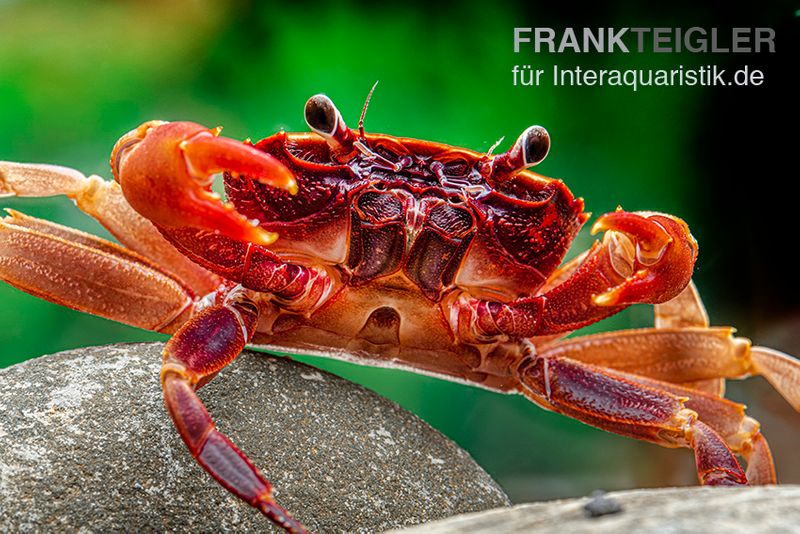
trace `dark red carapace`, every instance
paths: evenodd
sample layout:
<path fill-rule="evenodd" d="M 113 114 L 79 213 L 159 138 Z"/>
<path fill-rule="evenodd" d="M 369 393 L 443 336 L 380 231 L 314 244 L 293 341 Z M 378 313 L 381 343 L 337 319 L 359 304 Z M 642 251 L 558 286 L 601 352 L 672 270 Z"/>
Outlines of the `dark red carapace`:
<path fill-rule="evenodd" d="M 744 414 L 744 407 L 723 398 L 725 379 L 761 374 L 800 410 L 799 363 L 793 358 L 733 336 L 731 328 L 712 328 L 691 279 L 698 248 L 683 220 L 662 213 L 617 211 L 599 217 L 592 228 L 604 237 L 572 261 L 561 264 L 570 244 L 589 216 L 564 183 L 527 170 L 546 157 L 551 141 L 545 129 L 532 125 L 505 152 L 493 155 L 426 141 L 369 133 L 348 128 L 330 98 L 317 94 L 306 103 L 305 116 L 312 133 L 278 133 L 253 145 L 220 137 L 218 132 L 189 122 L 148 122 L 119 139 L 111 156 L 115 183 L 60 167 L 0 162 L 0 191 L 21 196 L 67 195 L 117 237 L 123 246 L 13 211 L 0 225 L 0 276 L 12 285 L 54 302 L 150 330 L 175 333 L 165 348 L 161 379 L 167 408 L 192 455 L 217 481 L 290 532 L 305 528 L 273 500 L 269 481 L 216 427 L 195 392 L 249 344 L 376 365 L 401 367 L 508 393 L 522 393 L 537 404 L 605 430 L 670 447 L 693 448 L 700 483 L 716 485 L 775 482 L 772 457 L 756 421 Z M 636 302 L 655 305 L 654 327 L 563 339 L 574 330 L 607 317 Z M 214 173 L 223 173 L 227 202 L 211 190 Z M 735 453 L 748 461 L 744 472 Z"/>

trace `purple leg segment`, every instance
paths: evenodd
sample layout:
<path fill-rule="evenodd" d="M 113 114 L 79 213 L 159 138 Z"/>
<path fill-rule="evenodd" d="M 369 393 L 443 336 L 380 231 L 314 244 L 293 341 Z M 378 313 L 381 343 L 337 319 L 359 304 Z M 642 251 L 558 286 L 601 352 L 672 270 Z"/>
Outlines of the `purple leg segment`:
<path fill-rule="evenodd" d="M 165 346 L 161 378 L 166 406 L 177 429 L 193 457 L 211 476 L 232 493 L 260 511 L 277 525 L 292 533 L 306 532 L 304 527 L 273 500 L 270 483 L 245 455 L 223 434 L 216 429 L 214 422 L 195 392 L 239 354 L 253 334 L 258 317 L 258 307 L 246 297 L 230 295 L 224 304 L 208 308 L 187 322 Z"/>
<path fill-rule="evenodd" d="M 521 363 L 517 372 L 525 395 L 540 405 L 604 430 L 667 446 L 682 446 L 694 449 L 699 482 L 705 485 L 746 485 L 747 480 L 735 457 L 722 438 L 711 428 L 699 420 L 697 412 L 685 407 L 686 398 L 635 382 L 610 371 L 565 358 L 536 356 L 532 355 Z"/>

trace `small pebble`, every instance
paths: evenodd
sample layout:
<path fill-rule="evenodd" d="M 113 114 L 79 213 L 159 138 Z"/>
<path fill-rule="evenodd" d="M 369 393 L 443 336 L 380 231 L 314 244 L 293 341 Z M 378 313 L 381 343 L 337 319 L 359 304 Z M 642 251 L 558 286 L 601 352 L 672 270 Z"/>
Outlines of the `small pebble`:
<path fill-rule="evenodd" d="M 600 490 L 596 490 L 589 496 L 590 500 L 584 505 L 584 511 L 587 516 L 593 518 L 600 517 L 606 515 L 619 513 L 622 511 L 622 507 L 619 502 L 615 499 L 607 496 L 606 492 Z"/>

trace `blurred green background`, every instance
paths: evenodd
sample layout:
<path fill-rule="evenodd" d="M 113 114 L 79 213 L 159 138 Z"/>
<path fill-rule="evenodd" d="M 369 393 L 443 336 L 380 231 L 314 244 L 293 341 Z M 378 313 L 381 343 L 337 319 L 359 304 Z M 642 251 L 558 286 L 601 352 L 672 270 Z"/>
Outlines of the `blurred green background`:
<path fill-rule="evenodd" d="M 369 88 L 380 79 L 366 119 L 366 129 L 486 150 L 503 135 L 505 148 L 530 124 L 546 125 L 554 143 L 548 159 L 536 170 L 564 179 L 595 215 L 622 207 L 671 212 L 686 219 L 702 247 L 696 278 L 715 324 L 733 324 L 753 340 L 800 355 L 800 289 L 786 251 L 795 241 L 797 62 L 797 2 L 775 2 L 734 12 L 694 3 L 647 6 L 632 2 L 596 5 L 588 11 L 536 2 L 400 3 L 339 2 L 334 5 L 217 1 L 147 2 L 18 2 L 0 1 L 0 159 L 60 164 L 109 177 L 108 156 L 117 137 L 148 119 L 191 120 L 210 126 L 224 125 L 227 137 L 259 139 L 281 128 L 304 131 L 303 104 L 310 95 L 325 91 L 354 126 Z M 407 373 L 302 358 L 358 382 L 402 404 L 463 446 L 503 485 L 515 501 L 586 494 L 592 490 L 694 483 L 692 454 L 686 450 L 668 450 L 611 435 L 536 408 L 527 401 Z M 514 26 L 695 27 L 771 26 L 777 31 L 777 53 L 756 55 L 592 55 L 512 53 Z M 0 284 L 0 367 L 64 349 L 123 341 L 165 338 L 64 309 Z M 563 67 L 608 68 L 666 68 L 714 63 L 729 69 L 749 64 L 766 72 L 766 85 L 758 88 L 645 88 L 635 93 L 623 87 L 512 87 L 510 71 L 515 63 L 550 69 L 555 62 Z M 782 482 L 800 482 L 796 447 L 800 418 L 759 379 L 730 386 L 730 397 L 748 403 L 771 439 Z M 33 200 L 4 199 L 2 205 L 107 236 L 104 230 L 62 198 Z M 643 327 L 652 321 L 649 307 L 636 307 L 589 330 Z M 592 241 L 584 230 L 575 243 L 573 255 Z"/>

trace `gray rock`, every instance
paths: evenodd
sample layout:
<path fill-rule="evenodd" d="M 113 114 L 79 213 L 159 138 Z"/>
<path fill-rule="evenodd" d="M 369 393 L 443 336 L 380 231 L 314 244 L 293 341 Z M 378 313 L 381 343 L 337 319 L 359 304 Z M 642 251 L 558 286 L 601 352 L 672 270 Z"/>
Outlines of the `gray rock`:
<path fill-rule="evenodd" d="M 161 344 L 128 344 L 75 350 L 33 360 L 0 371 L 0 531 L 24 532 L 195 531 L 266 531 L 269 522 L 216 484 L 189 456 L 165 412 L 158 380 Z M 376 531 L 412 525 L 461 513 L 508 505 L 508 498 L 490 477 L 460 448 L 409 412 L 361 387 L 293 360 L 246 352 L 199 393 L 220 427 L 258 465 L 275 486 L 275 498 L 313 531 Z"/>
<path fill-rule="evenodd" d="M 528 504 L 459 516 L 404 530 L 402 534 L 463 534 L 515 533 L 560 534 L 566 532 L 571 534 L 634 533 L 699 533 L 742 534 L 767 533 L 771 534 L 800 532 L 800 485 L 735 488 L 706 488 L 696 487 L 636 490 L 607 493 L 602 498 L 618 503 L 619 512 L 592 518 L 584 509 L 593 497 Z"/>

